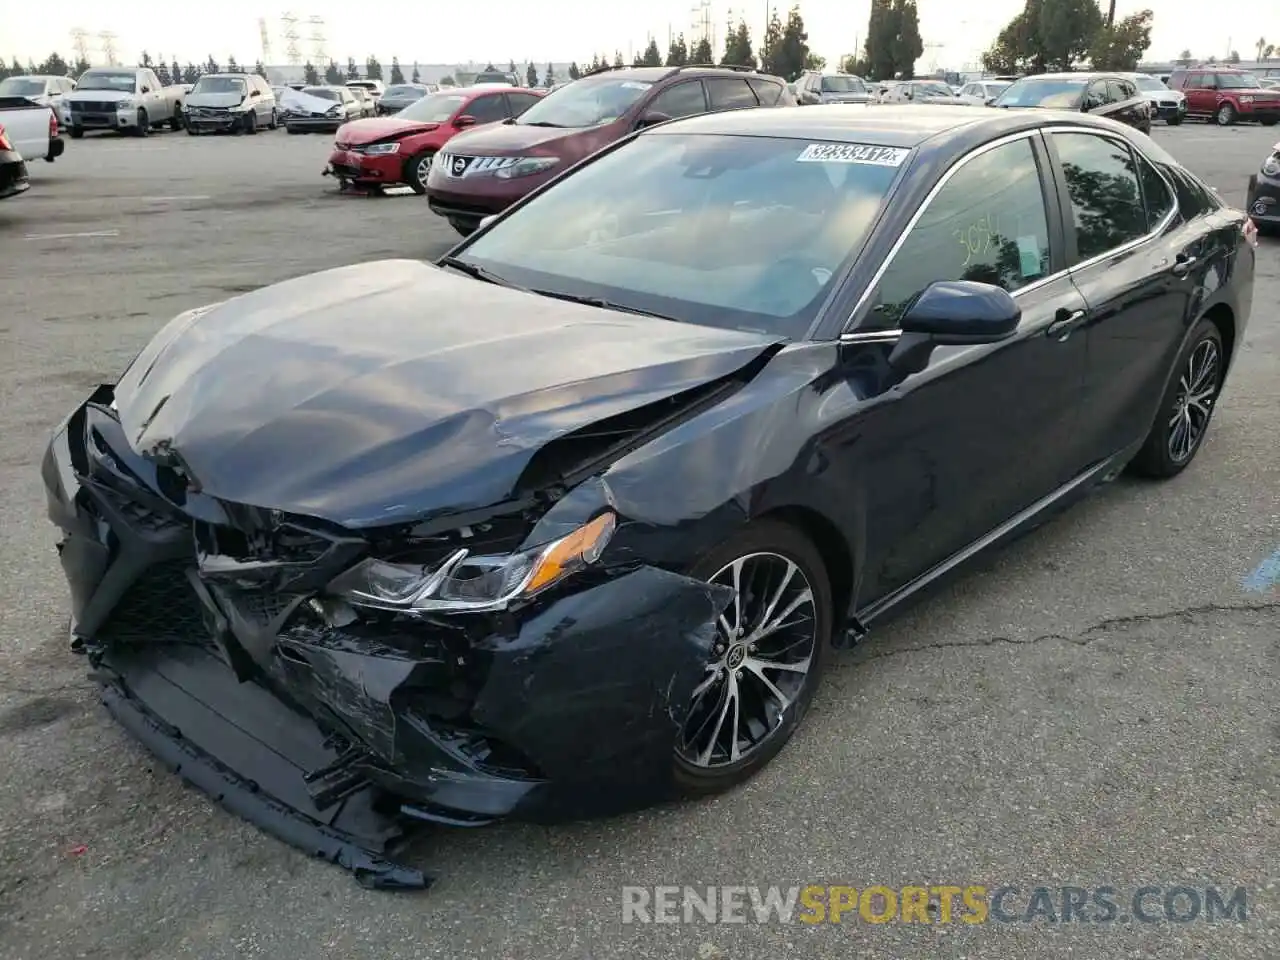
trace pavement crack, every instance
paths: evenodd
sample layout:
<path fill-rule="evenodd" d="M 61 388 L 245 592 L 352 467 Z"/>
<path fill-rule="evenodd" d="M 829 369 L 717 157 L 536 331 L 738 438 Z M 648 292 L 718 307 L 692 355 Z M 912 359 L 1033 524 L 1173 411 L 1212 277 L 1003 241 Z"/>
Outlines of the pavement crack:
<path fill-rule="evenodd" d="M 1128 615 L 1103 619 L 1074 634 L 1048 633 L 1024 639 L 1004 636 L 994 636 L 940 641 L 905 647 L 865 651 L 859 659 L 865 661 L 895 657 L 927 651 L 958 648 L 988 647 L 1000 645 L 1027 646 L 1050 641 L 1059 641 L 1081 646 L 1087 646 L 1117 628 L 1134 624 L 1153 623 L 1179 619 L 1189 620 L 1200 615 L 1224 613 L 1247 613 L 1280 610 L 1280 600 L 1245 604 L 1202 604 L 1154 613 Z"/>

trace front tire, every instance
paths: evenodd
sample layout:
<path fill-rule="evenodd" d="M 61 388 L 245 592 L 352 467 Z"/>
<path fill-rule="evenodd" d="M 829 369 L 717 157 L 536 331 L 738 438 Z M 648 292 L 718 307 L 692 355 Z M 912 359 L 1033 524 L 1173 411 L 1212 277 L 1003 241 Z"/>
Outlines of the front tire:
<path fill-rule="evenodd" d="M 248 135 L 253 135 L 257 133 L 257 128 L 256 113 L 251 110 L 246 114 L 244 125 L 244 132 Z"/>
<path fill-rule="evenodd" d="M 150 123 L 148 115 L 145 110 L 139 109 L 137 116 L 137 126 L 134 135 L 140 137 L 147 137 L 150 133 Z"/>
<path fill-rule="evenodd" d="M 268 127 L 268 129 L 273 131 L 277 129 L 279 124 L 278 111 L 274 108 L 273 108 L 270 121 Z"/>
<path fill-rule="evenodd" d="M 171 131 L 176 132 L 182 129 L 184 125 L 183 120 L 183 116 L 180 105 L 175 108 L 173 116 L 169 119 L 169 126 Z"/>
<path fill-rule="evenodd" d="M 796 528 L 776 520 L 765 520 L 745 528 L 706 555 L 691 568 L 689 576 L 737 588 L 736 598 L 719 619 L 715 646 L 675 745 L 673 777 L 679 792 L 690 797 L 719 793 L 753 776 L 776 756 L 799 726 L 817 689 L 831 642 L 834 614 L 829 577 L 817 548 Z"/>
<path fill-rule="evenodd" d="M 405 164 L 403 176 L 405 181 L 416 194 L 423 195 L 427 192 L 427 180 L 429 176 L 434 153 L 430 151 L 425 151 L 410 158 Z"/>
<path fill-rule="evenodd" d="M 1259 121 L 1262 126 L 1267 127 L 1271 127 L 1277 125 L 1277 118 L 1267 118 Z"/>
<path fill-rule="evenodd" d="M 1227 361 L 1220 332 L 1212 321 L 1203 318 L 1193 330 L 1174 367 L 1174 374 L 1162 400 L 1154 422 L 1143 446 L 1131 464 L 1134 473 L 1153 479 L 1166 479 L 1176 476 L 1192 462 L 1204 439 L 1222 386 Z"/>
<path fill-rule="evenodd" d="M 72 139 L 78 140 L 83 138 L 85 133 L 83 127 L 79 126 L 72 126 L 69 131 L 69 134 Z"/>
<path fill-rule="evenodd" d="M 1183 120 L 1183 117 L 1179 115 L 1169 117 L 1166 121 L 1167 125 L 1172 126 L 1177 126 L 1181 124 Z"/>
<path fill-rule="evenodd" d="M 1220 105 L 1215 113 L 1215 122 L 1220 126 L 1229 126 L 1235 123 L 1236 119 L 1236 111 L 1233 105 L 1229 103 L 1224 103 Z"/>

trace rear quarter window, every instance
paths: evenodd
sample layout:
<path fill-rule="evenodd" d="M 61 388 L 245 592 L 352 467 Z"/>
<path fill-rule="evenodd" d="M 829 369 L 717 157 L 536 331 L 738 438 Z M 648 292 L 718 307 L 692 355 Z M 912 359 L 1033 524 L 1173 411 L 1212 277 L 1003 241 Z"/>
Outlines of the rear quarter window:
<path fill-rule="evenodd" d="M 761 105 L 766 106 L 773 106 L 777 104 L 782 95 L 784 87 L 780 84 L 759 78 L 749 77 L 747 82 L 756 95 Z"/>

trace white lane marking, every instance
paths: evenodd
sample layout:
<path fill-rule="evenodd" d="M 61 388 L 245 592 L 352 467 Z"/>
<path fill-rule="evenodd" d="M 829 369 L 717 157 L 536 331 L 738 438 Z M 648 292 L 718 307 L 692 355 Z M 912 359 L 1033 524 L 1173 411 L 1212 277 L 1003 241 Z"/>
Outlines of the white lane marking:
<path fill-rule="evenodd" d="M 30 241 L 47 240 L 57 240 L 87 238 L 111 238 L 119 236 L 119 230 L 107 230 L 87 232 L 51 234 L 29 234 L 24 236 L 24 240 Z"/>

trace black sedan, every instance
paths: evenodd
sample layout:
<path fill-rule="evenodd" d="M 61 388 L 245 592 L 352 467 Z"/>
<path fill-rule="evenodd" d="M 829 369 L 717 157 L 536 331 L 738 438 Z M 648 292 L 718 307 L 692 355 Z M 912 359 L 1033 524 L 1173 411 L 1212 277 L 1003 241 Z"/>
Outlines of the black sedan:
<path fill-rule="evenodd" d="M 6 135 L 4 127 L 0 125 L 0 199 L 6 199 L 27 191 L 30 185 L 27 167 L 21 155 L 16 151 Z"/>
<path fill-rule="evenodd" d="M 388 87 L 376 104 L 376 112 L 379 116 L 395 114 L 426 96 L 431 90 L 424 84 L 411 83 L 407 84 L 398 84 Z"/>
<path fill-rule="evenodd" d="M 406 259 L 358 264 L 288 281 L 175 317 L 114 384 L 101 386 L 58 427 L 41 467 L 71 595 L 71 645 L 88 654 L 107 706 L 123 725 L 184 776 L 264 828 L 381 886 L 423 885 L 423 873 L 384 858 L 414 821 L 472 825 L 507 817 L 570 818 L 730 788 L 771 761 L 802 721 L 830 655 L 958 565 L 1123 471 L 1172 478 L 1196 457 L 1249 316 L 1255 258 L 1244 218 L 1149 140 L 1084 114 L 926 107 L 897 111 L 821 105 L 804 111 L 733 111 L 659 125 L 599 153 L 484 226 L 435 265 Z"/>
<path fill-rule="evenodd" d="M 1019 79 L 1011 84 L 988 105 L 993 107 L 1008 108 L 1035 108 L 1078 111 L 1119 121 L 1146 133 L 1150 133 L 1154 112 L 1149 99 L 1130 78 L 1109 73 L 1063 73 L 1035 75 Z"/>
<path fill-rule="evenodd" d="M 1246 209 L 1259 229 L 1274 232 L 1280 225 L 1280 143 L 1277 143 L 1268 157 L 1264 160 L 1258 173 L 1250 176 L 1248 184 Z"/>

